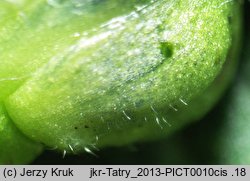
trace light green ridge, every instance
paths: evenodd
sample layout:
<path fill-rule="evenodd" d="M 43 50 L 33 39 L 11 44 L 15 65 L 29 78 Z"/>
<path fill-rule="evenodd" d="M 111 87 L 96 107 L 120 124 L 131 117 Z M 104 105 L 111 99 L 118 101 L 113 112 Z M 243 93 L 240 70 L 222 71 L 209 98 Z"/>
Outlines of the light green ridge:
<path fill-rule="evenodd" d="M 226 86 L 218 86 L 216 95 L 212 99 L 208 94 L 214 95 L 214 92 L 205 92 L 204 96 L 210 98 L 207 104 L 198 106 L 195 100 L 199 98 L 215 79 L 221 70 L 232 44 L 232 25 L 229 21 L 234 20 L 234 10 L 239 4 L 235 1 L 214 0 L 210 1 L 182 0 L 158 0 L 139 7 L 138 10 L 113 19 L 93 29 L 86 30 L 77 40 L 64 42 L 61 51 L 57 50 L 57 54 L 52 57 L 5 101 L 8 112 L 18 127 L 27 135 L 33 139 L 52 147 L 56 146 L 60 149 L 70 150 L 76 152 L 83 149 L 88 150 L 93 143 L 98 146 L 117 145 L 127 144 L 139 140 L 153 139 L 173 131 L 192 119 L 197 119 L 209 110 Z M 33 57 L 27 52 L 26 57 Z M 198 109 L 191 112 L 194 107 Z"/>
<path fill-rule="evenodd" d="M 122 14 L 135 9 L 135 5 L 140 5 L 145 0 L 135 0 L 127 2 L 119 0 L 107 0 L 97 1 L 93 0 L 83 1 L 70 1 L 24 0 L 20 1 L 16 0 L 4 0 L 0 2 L 0 93 L 0 102 L 14 91 L 28 79 L 33 76 L 34 72 L 56 54 L 78 40 L 78 36 L 84 31 L 107 20 L 116 15 Z M 15 126 L 3 110 L 1 106 L 1 117 L 0 124 L 1 128 L 0 137 L 0 164 L 16 164 L 27 163 L 34 159 L 41 151 L 41 145 L 34 142 L 24 136 Z M 122 2 L 123 8 L 118 8 Z"/>
<path fill-rule="evenodd" d="M 28 138 L 23 135 L 15 126 L 6 113 L 6 112 L 2 103 L 0 103 L 0 165 L 3 164 L 22 164 L 30 162 L 37 156 L 41 153 L 42 149 L 42 146 L 37 143 L 35 143 Z"/>

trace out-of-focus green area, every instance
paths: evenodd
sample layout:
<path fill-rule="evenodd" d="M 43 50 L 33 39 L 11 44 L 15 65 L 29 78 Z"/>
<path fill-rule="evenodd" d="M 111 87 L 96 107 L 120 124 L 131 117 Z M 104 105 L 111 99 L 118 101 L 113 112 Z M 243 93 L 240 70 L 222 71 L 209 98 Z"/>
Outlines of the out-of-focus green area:
<path fill-rule="evenodd" d="M 72 156 L 67 156 L 62 160 L 62 155 L 54 152 L 47 151 L 32 164 L 250 164 L 250 77 L 250 29 L 249 25 L 250 19 L 250 10 L 249 1 L 245 1 L 244 34 L 243 38 L 244 42 L 241 52 L 241 62 L 236 76 L 231 86 L 222 99 L 218 104 L 204 119 L 197 123 L 190 125 L 183 130 L 181 130 L 170 137 L 156 142 L 136 144 L 129 147 L 114 148 L 110 148 L 100 151 L 96 151 L 97 157 L 85 154 Z"/>
<path fill-rule="evenodd" d="M 174 132 L 186 124 L 199 119 L 210 110 L 221 96 L 234 74 L 236 59 L 234 58 L 238 44 L 235 35 L 239 35 L 241 14 L 239 1 L 211 0 L 177 0 L 133 0 L 129 1 L 115 0 L 39 0 L 35 1 L 29 0 L 19 1 L 2 0 L 0 4 L 0 72 L 0 99 L 2 106 L 0 126 L 4 129 L 0 133 L 0 164 L 13 163 L 19 163 L 19 158 L 26 158 L 25 153 L 29 155 L 26 163 L 31 160 L 33 148 L 35 157 L 43 145 L 58 150 L 63 153 L 70 153 L 95 152 L 95 147 L 121 146 L 145 141 L 156 140 Z M 175 155 L 178 159 L 178 154 L 168 153 L 170 145 L 178 145 L 178 141 L 174 138 L 171 144 L 164 140 L 164 146 L 160 149 L 156 149 L 160 144 L 151 147 L 155 153 L 165 160 L 165 155 Z M 5 152 L 20 149 L 18 152 Z M 23 142 L 27 143 L 27 148 Z"/>

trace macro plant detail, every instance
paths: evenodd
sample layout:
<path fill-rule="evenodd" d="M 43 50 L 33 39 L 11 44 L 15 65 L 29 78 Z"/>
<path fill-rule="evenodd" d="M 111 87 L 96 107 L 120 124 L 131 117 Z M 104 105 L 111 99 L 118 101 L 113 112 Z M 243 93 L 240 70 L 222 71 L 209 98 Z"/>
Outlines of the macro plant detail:
<path fill-rule="evenodd" d="M 189 123 L 199 120 L 215 105 L 226 89 L 235 75 L 241 40 L 242 6 L 242 1 L 214 0 L 209 1 L 203 0 L 133 0 L 129 1 L 115 0 L 25 0 L 21 1 L 11 0 L 0 1 L 0 48 L 1 52 L 0 61 L 0 164 L 12 164 L 29 163 L 45 149 L 54 149 L 65 154 L 76 154 L 84 152 L 95 154 L 92 150 L 113 146 L 122 146 L 134 143 L 160 139 L 172 134 Z"/>

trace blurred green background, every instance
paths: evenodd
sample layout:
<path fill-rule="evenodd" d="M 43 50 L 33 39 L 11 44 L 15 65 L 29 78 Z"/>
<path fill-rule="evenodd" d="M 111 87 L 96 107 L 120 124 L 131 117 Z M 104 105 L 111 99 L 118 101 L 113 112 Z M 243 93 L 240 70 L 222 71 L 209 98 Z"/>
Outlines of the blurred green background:
<path fill-rule="evenodd" d="M 200 121 L 187 126 L 170 137 L 155 142 L 139 143 L 124 147 L 114 148 L 107 148 L 100 151 L 96 150 L 95 152 L 97 156 L 92 155 L 87 153 L 83 153 L 79 155 L 67 155 L 64 159 L 62 153 L 57 153 L 53 151 L 46 151 L 38 158 L 32 164 L 123 164 L 209 164 L 250 164 L 250 77 L 250 1 L 246 0 L 244 7 L 244 18 L 243 45 L 241 52 L 240 63 L 237 74 L 231 85 L 219 103 Z"/>

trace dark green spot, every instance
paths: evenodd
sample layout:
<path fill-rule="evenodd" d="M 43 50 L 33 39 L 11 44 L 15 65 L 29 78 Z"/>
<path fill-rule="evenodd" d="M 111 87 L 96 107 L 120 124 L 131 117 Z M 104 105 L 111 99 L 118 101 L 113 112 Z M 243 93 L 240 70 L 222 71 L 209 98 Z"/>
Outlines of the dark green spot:
<path fill-rule="evenodd" d="M 173 54 L 173 48 L 174 50 L 173 45 L 173 44 L 169 42 L 160 42 L 160 49 L 161 53 L 164 57 L 165 58 L 170 58 Z"/>
<path fill-rule="evenodd" d="M 159 25 L 156 27 L 158 31 L 158 32 L 162 32 L 166 29 L 165 28 L 162 24 L 160 25 Z"/>
<path fill-rule="evenodd" d="M 138 108 L 143 106 L 144 102 L 144 100 L 142 99 L 138 100 L 140 101 L 135 102 L 135 107 Z"/>

